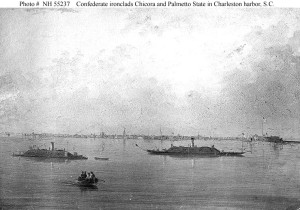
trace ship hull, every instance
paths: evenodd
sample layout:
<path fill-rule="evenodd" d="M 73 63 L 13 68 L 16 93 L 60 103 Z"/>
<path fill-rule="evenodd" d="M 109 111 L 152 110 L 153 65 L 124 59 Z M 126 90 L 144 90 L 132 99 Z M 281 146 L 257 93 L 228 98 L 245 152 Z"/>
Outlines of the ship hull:
<path fill-rule="evenodd" d="M 94 157 L 95 160 L 109 160 L 109 158 L 106 158 Z"/>
<path fill-rule="evenodd" d="M 96 187 L 97 186 L 96 183 L 92 183 L 84 180 L 85 181 L 78 181 L 75 183 L 79 186 L 84 187 Z"/>
<path fill-rule="evenodd" d="M 51 158 L 68 159 L 75 160 L 88 159 L 88 158 L 82 155 L 72 154 L 66 151 L 62 150 L 54 150 L 36 149 L 32 149 L 25 152 L 21 152 L 16 154 L 13 154 L 13 156 L 25 157 L 29 157 L 46 158 Z"/>
<path fill-rule="evenodd" d="M 18 157 L 29 157 L 44 158 L 52 158 L 59 159 L 74 160 L 85 160 L 89 158 L 82 156 L 84 157 L 62 157 L 50 156 L 46 156 L 38 155 L 40 156 L 34 155 L 28 155 L 18 154 L 14 154 L 11 156 Z"/>
<path fill-rule="evenodd" d="M 201 148 L 193 149 L 188 148 L 186 149 L 184 148 L 180 150 L 182 151 L 178 151 L 160 150 L 148 150 L 146 151 L 150 154 L 157 155 L 163 155 L 182 156 L 194 156 L 211 157 L 230 156 L 239 156 L 239 157 L 243 156 L 244 152 L 219 152 L 221 151 L 214 149 L 216 148 L 210 148 L 212 149 L 207 151 L 207 149 L 201 152 Z"/>
<path fill-rule="evenodd" d="M 268 137 L 264 137 L 265 141 L 269 142 L 278 143 L 283 143 L 284 142 L 283 139 L 278 136 L 270 136 Z"/>
<path fill-rule="evenodd" d="M 244 153 L 245 152 L 223 152 L 219 155 L 222 156 L 235 156 L 242 157 Z"/>

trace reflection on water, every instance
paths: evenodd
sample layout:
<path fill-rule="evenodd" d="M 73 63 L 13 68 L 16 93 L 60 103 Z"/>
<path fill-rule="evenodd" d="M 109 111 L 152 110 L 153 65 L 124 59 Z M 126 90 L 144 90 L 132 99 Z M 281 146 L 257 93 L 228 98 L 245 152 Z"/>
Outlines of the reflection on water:
<path fill-rule="evenodd" d="M 76 180 L 72 180 L 74 181 L 62 181 L 60 184 L 65 186 L 66 187 L 70 186 L 76 188 L 81 190 L 79 191 L 98 191 L 98 186 L 94 185 L 88 186 L 82 186 L 77 183 Z"/>
<path fill-rule="evenodd" d="M 69 159 L 56 158 L 52 158 L 36 157 L 25 157 L 17 156 L 19 157 L 15 157 L 18 158 L 21 162 L 21 159 L 28 161 L 32 161 L 46 163 L 60 163 L 67 164 L 71 162 L 71 160 Z"/>
<path fill-rule="evenodd" d="M 89 187 L 85 186 L 79 186 L 79 187 L 82 192 L 91 191 L 98 191 L 98 187 L 96 186 L 87 186 Z"/>
<path fill-rule="evenodd" d="M 76 160 L 12 157 L 11 154 L 16 151 L 26 151 L 31 144 L 50 145 L 51 139 L 29 140 L 11 137 L 0 139 L 0 181 L 1 187 L 0 196 L 3 208 L 24 209 L 153 209 L 274 209 L 295 208 L 300 205 L 300 165 L 299 144 L 277 144 L 265 142 L 213 141 L 206 141 L 196 140 L 195 144 L 199 146 L 209 146 L 214 145 L 217 149 L 227 151 L 246 151 L 244 157 L 214 157 L 206 158 L 199 156 L 169 156 L 151 155 L 135 146 L 136 143 L 144 149 L 169 148 L 172 142 L 175 146 L 188 146 L 190 141 L 174 141 L 174 142 L 155 140 L 91 139 L 55 139 L 55 145 L 59 148 L 67 148 L 71 152 L 76 152 L 88 156 L 88 160 Z M 82 171 L 93 171 L 100 180 L 96 188 L 78 186 L 75 181 Z M 93 157 L 108 157 L 110 161 L 98 161 Z"/>

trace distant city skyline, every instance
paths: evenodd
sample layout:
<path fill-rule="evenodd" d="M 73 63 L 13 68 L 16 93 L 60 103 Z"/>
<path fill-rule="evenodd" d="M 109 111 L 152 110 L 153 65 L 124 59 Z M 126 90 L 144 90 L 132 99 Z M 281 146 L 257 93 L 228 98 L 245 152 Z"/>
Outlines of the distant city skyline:
<path fill-rule="evenodd" d="M 155 9 L 146 8 L 129 10 L 115 9 L 89 9 L 55 10 L 37 9 L 33 10 L 19 9 L 0 9 L 0 127 L 1 131 L 48 133 L 122 133 L 125 126 L 127 133 L 159 135 L 161 130 L 166 135 L 174 134 L 214 136 L 236 136 L 242 133 L 255 134 L 262 134 L 262 118 L 266 119 L 265 132 L 274 135 L 300 137 L 300 131 L 300 34 L 300 9 L 238 9 L 214 8 L 214 10 L 194 8 L 180 9 Z"/>

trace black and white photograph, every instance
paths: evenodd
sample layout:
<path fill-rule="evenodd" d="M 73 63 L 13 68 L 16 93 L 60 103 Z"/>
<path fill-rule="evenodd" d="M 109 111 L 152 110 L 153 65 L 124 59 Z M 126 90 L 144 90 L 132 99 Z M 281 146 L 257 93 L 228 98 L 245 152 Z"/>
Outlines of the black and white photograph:
<path fill-rule="evenodd" d="M 87 5 L 96 2 L 74 1 L 74 7 L 43 8 L 39 7 L 23 8 L 19 5 L 15 8 L 0 8 L 0 209 L 61 210 L 87 209 L 144 210 L 148 209 L 213 210 L 300 210 L 300 8 L 290 8 L 238 5 L 230 1 L 211 1 L 211 7 L 198 4 L 189 6 L 175 1 L 166 1 L 166 6 L 139 1 L 120 1 L 108 7 Z"/>

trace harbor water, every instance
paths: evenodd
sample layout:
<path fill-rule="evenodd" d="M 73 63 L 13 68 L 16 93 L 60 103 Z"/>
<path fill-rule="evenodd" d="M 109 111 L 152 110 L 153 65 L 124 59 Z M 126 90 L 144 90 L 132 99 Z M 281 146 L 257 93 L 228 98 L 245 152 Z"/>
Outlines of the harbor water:
<path fill-rule="evenodd" d="M 214 145 L 216 149 L 227 151 L 246 151 L 244 157 L 216 157 L 212 158 L 198 157 L 179 157 L 149 154 L 142 149 L 158 149 L 169 148 L 172 144 L 176 146 L 188 146 L 191 141 L 173 141 L 124 139 L 75 138 L 35 139 L 33 140 L 14 137 L 0 137 L 0 203 L 1 209 L 281 209 L 295 209 L 300 208 L 300 144 L 277 144 L 266 142 L 244 142 L 236 140 L 195 140 L 195 146 L 210 146 Z M 55 147 L 87 156 L 88 160 L 68 160 L 13 157 L 12 152 L 25 151 L 32 145 L 36 145 L 40 148 L 49 149 L 51 140 L 55 142 Z M 75 182 L 82 171 L 93 172 L 100 180 L 96 188 L 86 188 L 77 186 Z M 107 160 L 95 160 L 95 157 L 110 158 Z"/>

